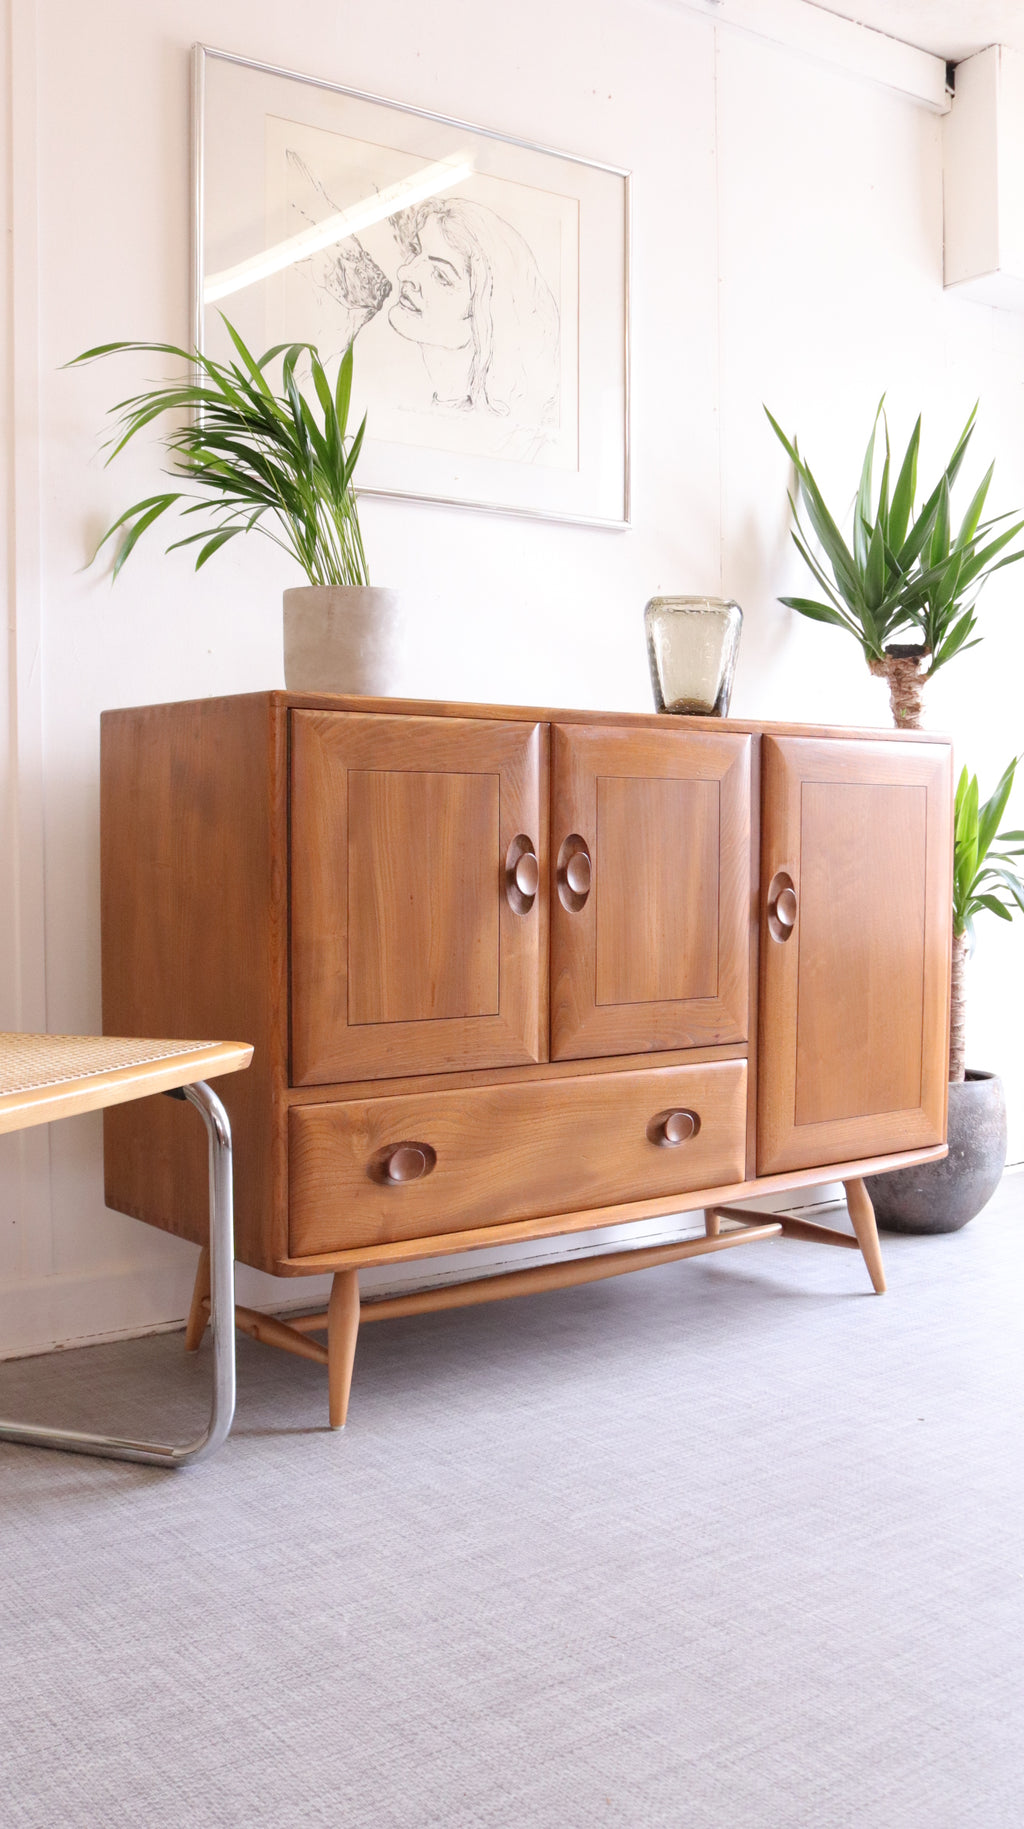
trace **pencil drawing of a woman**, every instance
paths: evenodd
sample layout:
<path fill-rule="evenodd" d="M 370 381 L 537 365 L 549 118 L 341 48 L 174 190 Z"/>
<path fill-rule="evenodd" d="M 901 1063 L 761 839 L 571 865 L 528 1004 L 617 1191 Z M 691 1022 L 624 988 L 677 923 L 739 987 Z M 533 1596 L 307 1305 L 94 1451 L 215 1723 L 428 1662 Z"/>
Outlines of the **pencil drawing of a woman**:
<path fill-rule="evenodd" d="M 392 220 L 405 255 L 397 271 L 398 295 L 388 310 L 388 321 L 398 334 L 419 344 L 438 406 L 506 421 L 510 436 L 517 432 L 534 433 L 541 448 L 546 430 L 557 426 L 559 375 L 559 317 L 555 300 L 525 239 L 497 213 L 483 205 L 457 198 L 431 201 Z"/>
<path fill-rule="evenodd" d="M 340 351 L 376 318 L 407 342 L 418 345 L 430 394 L 422 406 L 411 398 L 405 403 L 410 411 L 466 419 L 467 450 L 474 445 L 492 454 L 530 462 L 545 451 L 559 431 L 561 348 L 558 304 L 525 237 L 494 209 L 462 197 L 437 197 L 386 218 L 390 252 L 378 244 L 375 259 L 355 233 L 306 263 L 310 279 L 323 307 L 331 312 L 333 335 Z M 338 206 L 299 154 L 291 149 L 286 158 L 300 190 L 292 205 L 305 222 L 315 222 Z"/>

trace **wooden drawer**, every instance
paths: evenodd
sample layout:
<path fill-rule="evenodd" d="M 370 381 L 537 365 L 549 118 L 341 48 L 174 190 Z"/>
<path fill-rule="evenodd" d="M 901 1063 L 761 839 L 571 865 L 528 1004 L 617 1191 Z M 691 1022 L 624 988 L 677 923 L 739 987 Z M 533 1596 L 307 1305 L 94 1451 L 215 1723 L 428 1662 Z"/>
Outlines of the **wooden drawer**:
<path fill-rule="evenodd" d="M 289 1115 L 290 1253 L 297 1257 L 587 1209 L 739 1182 L 744 1178 L 746 1062 L 729 1061 L 293 1107 Z M 388 1180 L 387 1153 L 400 1144 L 421 1146 L 428 1168 L 417 1180 Z M 693 1112 L 699 1121 L 695 1135 L 674 1144 L 659 1139 L 658 1124 L 670 1112 Z M 416 1168 L 415 1157 L 398 1166 Z"/>

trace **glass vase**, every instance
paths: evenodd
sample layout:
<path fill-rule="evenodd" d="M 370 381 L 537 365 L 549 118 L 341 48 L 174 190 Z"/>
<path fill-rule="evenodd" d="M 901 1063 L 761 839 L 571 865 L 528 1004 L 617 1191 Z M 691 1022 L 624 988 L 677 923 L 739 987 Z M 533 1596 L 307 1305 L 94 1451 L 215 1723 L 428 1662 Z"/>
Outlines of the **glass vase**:
<path fill-rule="evenodd" d="M 743 613 L 736 602 L 709 597 L 654 597 L 645 607 L 645 631 L 656 710 L 681 715 L 728 716 Z"/>

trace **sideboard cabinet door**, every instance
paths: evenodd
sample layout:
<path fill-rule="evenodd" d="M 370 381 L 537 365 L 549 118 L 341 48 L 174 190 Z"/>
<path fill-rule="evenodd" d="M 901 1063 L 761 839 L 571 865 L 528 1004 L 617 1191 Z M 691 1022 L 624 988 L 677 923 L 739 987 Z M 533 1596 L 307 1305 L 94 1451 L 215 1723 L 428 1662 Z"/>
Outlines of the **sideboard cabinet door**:
<path fill-rule="evenodd" d="M 951 900 L 951 752 L 948 745 L 766 737 L 763 741 L 762 895 L 758 1171 L 761 1175 L 937 1144 L 945 1135 Z"/>
<path fill-rule="evenodd" d="M 546 1058 L 546 725 L 296 710 L 292 715 L 291 842 L 292 1081 L 300 1085 L 535 1062 Z"/>
<path fill-rule="evenodd" d="M 552 1058 L 567 1059 L 742 1042 L 747 1038 L 751 878 L 750 837 L 751 738 L 741 734 L 673 728 L 670 719 L 663 730 L 581 725 L 552 728 Z"/>

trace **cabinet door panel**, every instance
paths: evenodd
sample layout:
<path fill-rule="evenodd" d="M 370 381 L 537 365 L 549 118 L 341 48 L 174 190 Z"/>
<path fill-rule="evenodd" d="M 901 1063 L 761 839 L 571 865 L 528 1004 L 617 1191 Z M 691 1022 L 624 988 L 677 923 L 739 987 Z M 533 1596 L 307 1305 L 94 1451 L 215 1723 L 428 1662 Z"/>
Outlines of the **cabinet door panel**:
<path fill-rule="evenodd" d="M 525 1063 L 546 1058 L 546 880 L 530 907 L 506 893 L 506 857 L 520 834 L 546 855 L 546 726 L 481 721 L 298 711 L 292 717 L 291 896 L 292 932 L 292 1080 L 296 1084 Z"/>
<path fill-rule="evenodd" d="M 349 982 L 349 1020 L 352 1025 L 471 1018 L 499 1013 L 499 900 L 495 892 L 494 861 L 500 847 L 499 782 L 497 775 L 352 769 L 349 773 L 349 949 L 359 963 Z M 420 893 L 410 898 L 410 885 Z"/>
<path fill-rule="evenodd" d="M 950 916 L 950 751 L 943 745 L 764 738 L 764 844 L 758 1171 L 771 1173 L 942 1142 L 945 1124 Z M 796 895 L 796 918 L 788 934 L 767 916 L 772 883 L 780 871 L 791 879 Z"/>
<path fill-rule="evenodd" d="M 750 737 L 720 732 L 697 733 L 681 728 L 639 731 L 609 726 L 556 726 L 553 733 L 552 794 L 552 1058 L 563 1059 L 742 1041 L 748 1033 L 748 941 L 750 914 Z M 559 890 L 558 852 L 573 838 L 585 845 L 591 864 L 591 888 L 584 899 Z"/>

